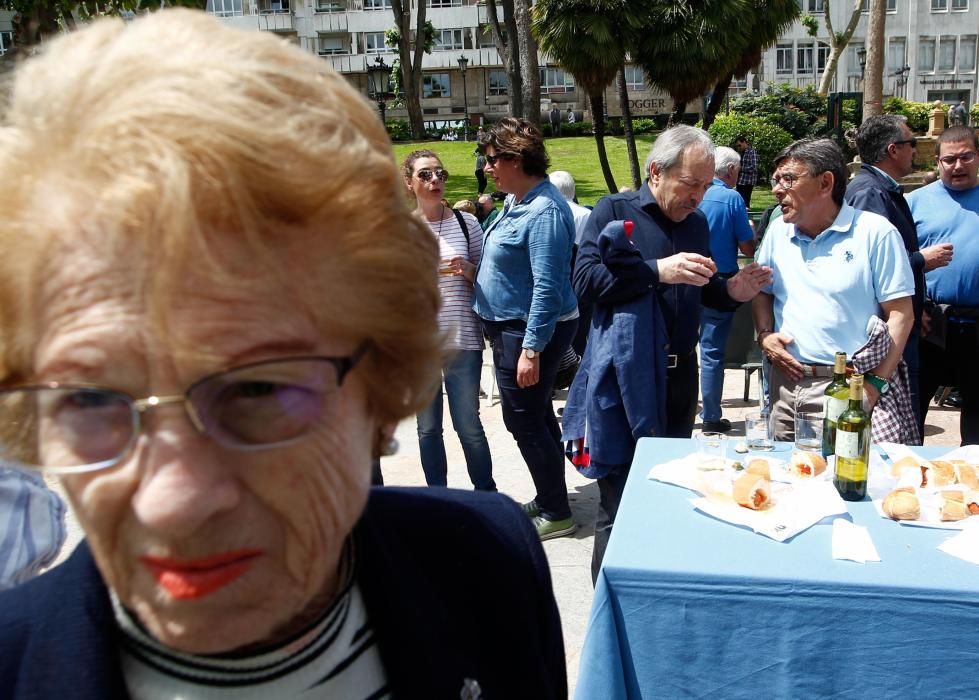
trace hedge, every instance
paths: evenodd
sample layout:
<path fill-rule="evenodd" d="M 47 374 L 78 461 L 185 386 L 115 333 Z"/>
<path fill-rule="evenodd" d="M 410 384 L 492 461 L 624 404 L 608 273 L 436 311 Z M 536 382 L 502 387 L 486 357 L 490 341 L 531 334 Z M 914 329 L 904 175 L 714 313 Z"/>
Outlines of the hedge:
<path fill-rule="evenodd" d="M 767 179 L 772 171 L 772 162 L 777 154 L 794 141 L 793 135 L 784 129 L 759 118 L 736 114 L 718 117 L 707 131 L 716 145 L 733 147 L 736 137 L 742 135 L 746 137 L 758 154 L 759 178 Z"/>
<path fill-rule="evenodd" d="M 905 117 L 912 132 L 923 133 L 929 129 L 929 116 L 934 107 L 934 103 L 911 102 L 895 96 L 884 101 L 882 108 L 885 114 L 901 115 Z M 948 110 L 948 105 L 941 105 L 947 116 Z"/>

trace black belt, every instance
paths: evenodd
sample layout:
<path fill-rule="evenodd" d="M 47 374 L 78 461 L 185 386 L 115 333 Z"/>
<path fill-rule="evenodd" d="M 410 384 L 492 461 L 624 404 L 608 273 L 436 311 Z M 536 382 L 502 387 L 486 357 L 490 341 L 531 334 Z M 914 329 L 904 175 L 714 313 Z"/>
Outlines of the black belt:
<path fill-rule="evenodd" d="M 694 350 L 688 353 L 679 355 L 675 354 L 666 354 L 667 362 L 667 369 L 675 369 L 682 365 L 686 365 L 695 357 L 696 353 Z"/>

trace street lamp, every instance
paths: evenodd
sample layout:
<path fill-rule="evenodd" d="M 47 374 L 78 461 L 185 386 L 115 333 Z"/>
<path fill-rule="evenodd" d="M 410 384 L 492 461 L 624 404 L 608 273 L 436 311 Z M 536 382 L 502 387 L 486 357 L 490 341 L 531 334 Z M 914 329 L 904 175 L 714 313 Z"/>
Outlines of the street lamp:
<path fill-rule="evenodd" d="M 467 90 L 466 73 L 469 60 L 464 56 L 460 56 L 457 60 L 462 77 L 464 93 L 464 140 L 468 142 L 469 116 Z"/>
<path fill-rule="evenodd" d="M 373 94 L 374 99 L 377 101 L 380 117 L 383 125 L 385 120 L 386 100 L 390 95 L 390 84 L 392 71 L 392 67 L 388 65 L 384 62 L 382 57 L 378 56 L 373 64 L 368 64 L 367 69 L 368 74 L 369 88 Z"/>
<path fill-rule="evenodd" d="M 865 70 L 867 58 L 867 52 L 865 47 L 861 46 L 856 52 L 861 72 L 861 80 L 865 79 Z"/>

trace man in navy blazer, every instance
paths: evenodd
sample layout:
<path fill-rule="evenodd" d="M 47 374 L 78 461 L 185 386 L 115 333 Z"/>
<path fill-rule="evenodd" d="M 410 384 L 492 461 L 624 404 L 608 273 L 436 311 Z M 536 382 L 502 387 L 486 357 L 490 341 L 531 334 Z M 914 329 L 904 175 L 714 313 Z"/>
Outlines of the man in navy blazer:
<path fill-rule="evenodd" d="M 394 698 L 567 698 L 566 668 L 560 622 L 545 557 L 535 531 L 521 508 L 503 495 L 440 489 L 375 488 L 354 533 L 356 553 L 356 580 L 365 602 Z M 107 590 L 84 541 L 66 562 L 38 578 L 0 595 L 0 687 L 3 698 L 97 700 L 127 697 L 120 661 L 117 626 Z"/>

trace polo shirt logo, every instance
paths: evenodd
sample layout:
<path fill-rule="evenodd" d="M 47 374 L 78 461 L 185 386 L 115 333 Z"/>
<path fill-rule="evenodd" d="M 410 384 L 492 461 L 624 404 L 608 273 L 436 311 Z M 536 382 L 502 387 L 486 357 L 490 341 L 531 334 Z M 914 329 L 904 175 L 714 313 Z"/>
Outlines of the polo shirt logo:
<path fill-rule="evenodd" d="M 844 258 L 847 263 L 851 262 L 854 258 L 853 254 L 850 250 L 846 250 L 844 253 Z"/>

